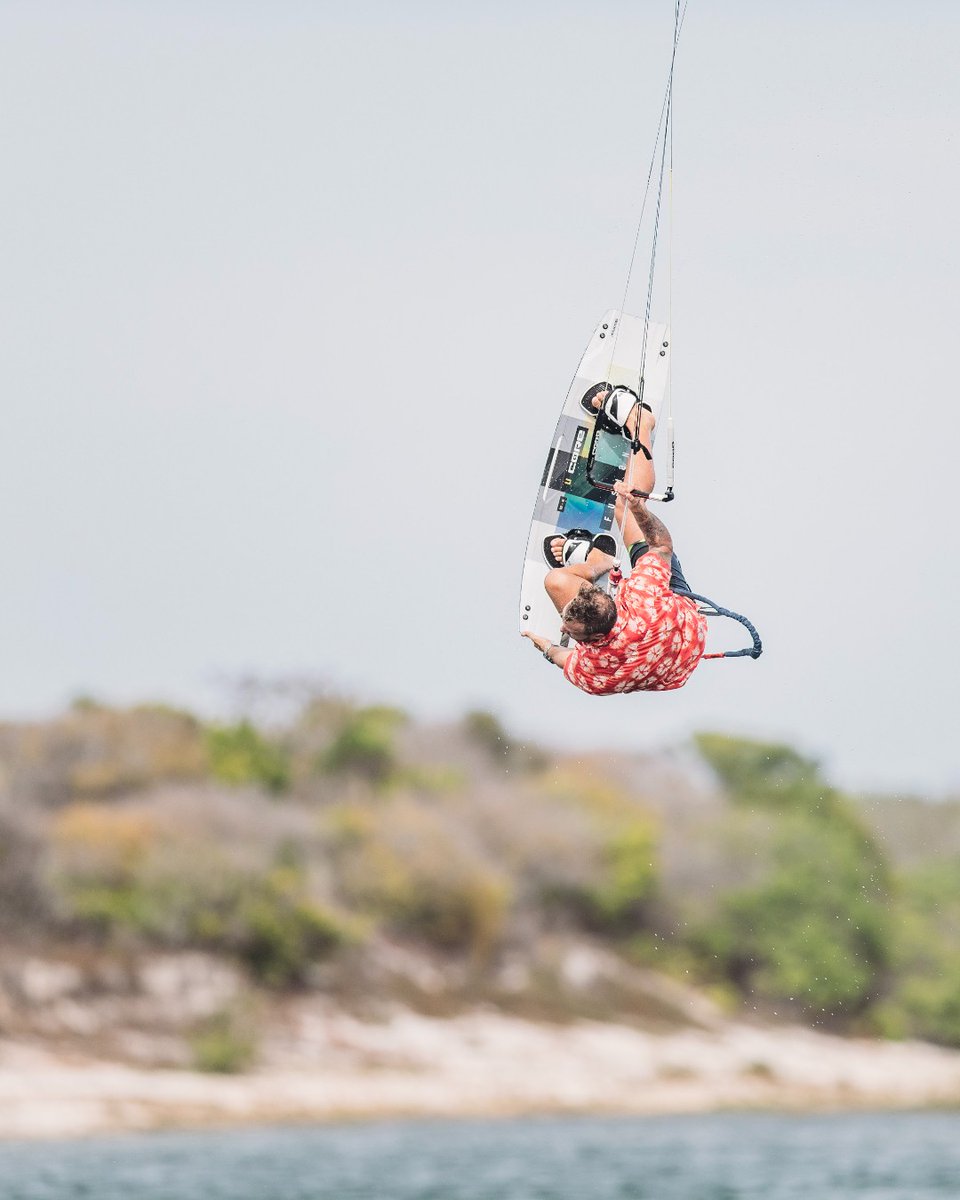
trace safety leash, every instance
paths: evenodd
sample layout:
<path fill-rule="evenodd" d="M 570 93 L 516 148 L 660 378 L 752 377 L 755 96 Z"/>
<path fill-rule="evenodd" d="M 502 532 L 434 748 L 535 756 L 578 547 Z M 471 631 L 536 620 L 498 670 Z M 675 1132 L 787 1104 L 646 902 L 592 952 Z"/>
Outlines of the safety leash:
<path fill-rule="evenodd" d="M 692 593 L 677 593 L 687 596 L 700 603 L 709 606 L 709 610 L 703 614 L 708 616 L 720 616 L 732 619 L 746 628 L 750 635 L 753 643 L 750 648 L 704 654 L 703 659 L 711 659 L 743 657 L 759 658 L 762 653 L 762 643 L 759 633 L 747 617 L 719 605 L 714 601 L 704 596 Z"/>

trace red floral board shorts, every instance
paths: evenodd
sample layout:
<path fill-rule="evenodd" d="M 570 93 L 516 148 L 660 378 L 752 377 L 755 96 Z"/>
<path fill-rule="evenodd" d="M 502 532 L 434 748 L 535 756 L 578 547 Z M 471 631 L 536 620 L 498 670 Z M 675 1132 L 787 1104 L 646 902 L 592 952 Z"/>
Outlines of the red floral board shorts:
<path fill-rule="evenodd" d="M 617 620 L 610 633 L 601 641 L 579 645 L 564 663 L 564 674 L 569 681 L 590 694 L 599 695 L 638 691 L 674 690 L 685 683 L 704 654 L 707 625 L 706 618 L 698 612 L 694 601 L 672 592 L 669 587 L 670 568 L 660 555 L 650 552 L 640 558 L 629 577 L 623 580 L 615 596 Z"/>

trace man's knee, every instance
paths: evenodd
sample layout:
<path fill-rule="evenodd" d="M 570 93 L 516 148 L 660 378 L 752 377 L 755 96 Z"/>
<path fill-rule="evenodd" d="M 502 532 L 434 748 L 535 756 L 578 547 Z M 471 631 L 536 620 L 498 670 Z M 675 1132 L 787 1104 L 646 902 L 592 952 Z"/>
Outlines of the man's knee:
<path fill-rule="evenodd" d="M 547 572 L 544 581 L 544 585 L 548 595 L 554 600 L 562 597 L 568 592 L 576 591 L 576 581 L 572 580 L 570 572 L 564 568 L 553 568 Z"/>

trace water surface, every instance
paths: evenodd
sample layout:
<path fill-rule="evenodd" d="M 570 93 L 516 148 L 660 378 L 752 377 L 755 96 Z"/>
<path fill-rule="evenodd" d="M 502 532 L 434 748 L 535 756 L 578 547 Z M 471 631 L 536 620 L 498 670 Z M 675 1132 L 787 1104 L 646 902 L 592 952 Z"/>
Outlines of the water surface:
<path fill-rule="evenodd" d="M 4 1200 L 358 1200 L 852 1200 L 958 1200 L 960 1196 L 960 1114 L 913 1114 L 802 1116 L 732 1114 L 657 1118 L 578 1118 L 487 1121 L 384 1122 L 314 1128 L 269 1128 L 243 1131 L 139 1135 L 68 1142 L 0 1144 L 0 1197 Z"/>

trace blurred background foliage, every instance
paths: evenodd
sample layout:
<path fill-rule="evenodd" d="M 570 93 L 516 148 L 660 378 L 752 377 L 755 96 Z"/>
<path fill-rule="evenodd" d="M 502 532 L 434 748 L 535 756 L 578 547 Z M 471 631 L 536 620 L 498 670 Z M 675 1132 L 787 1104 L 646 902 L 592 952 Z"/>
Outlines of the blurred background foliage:
<path fill-rule="evenodd" d="M 113 709 L 86 698 L 50 722 L 0 725 L 0 921 L 8 938 L 137 952 L 188 947 L 229 957 L 263 988 L 337 987 L 364 958 L 404 946 L 431 957 L 463 998 L 501 998 L 508 974 L 515 989 L 533 985 L 543 946 L 557 934 L 583 937 L 624 963 L 652 968 L 709 991 L 729 1008 L 850 1031 L 960 1043 L 960 802 L 847 796 L 828 783 L 819 764 L 790 747 L 704 732 L 679 756 L 568 755 L 525 744 L 509 735 L 494 714 L 477 711 L 444 726 L 426 726 L 393 707 L 357 705 L 328 695 L 310 695 L 221 724 L 160 705 Z M 196 1032 L 195 1055 L 211 1070 L 239 1070 L 251 1057 L 243 1020 L 227 1012 Z M 361 972 L 362 987 L 382 986 Z"/>
<path fill-rule="evenodd" d="M 754 841 L 761 864 L 760 874 L 741 886 L 726 889 L 712 915 L 695 934 L 695 939 L 731 982 L 760 1001 L 801 1010 L 807 1017 L 860 1015 L 878 998 L 891 962 L 891 911 L 890 874 L 886 859 L 851 802 L 822 780 L 817 765 L 786 746 L 749 743 L 718 735 L 700 735 L 696 740 L 700 753 L 717 774 L 734 808 L 756 812 L 772 811 L 777 817 Z"/>

